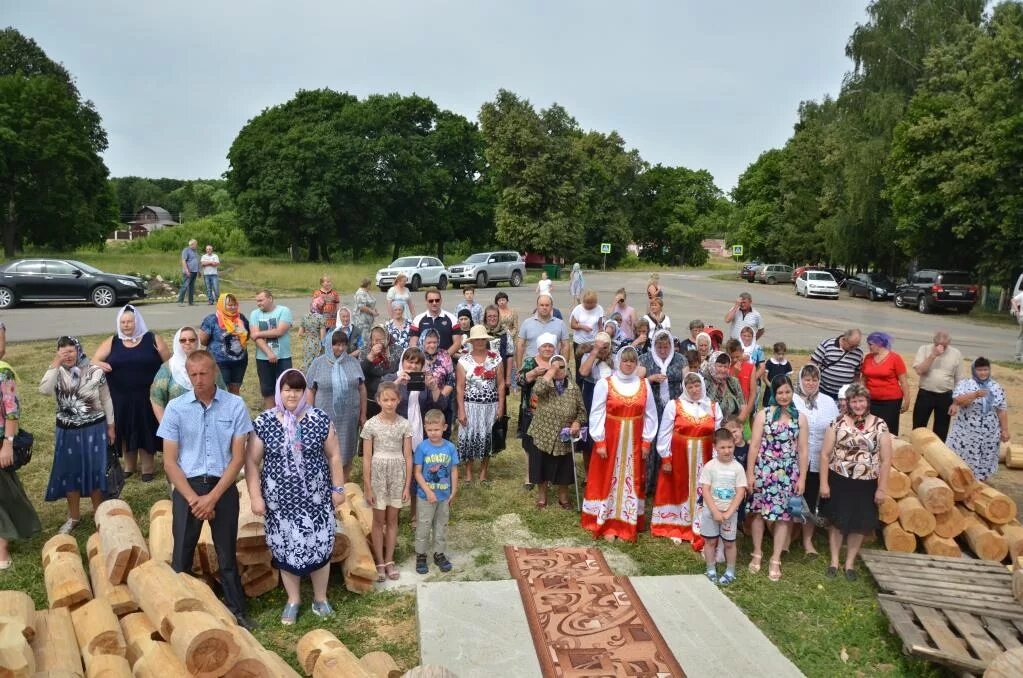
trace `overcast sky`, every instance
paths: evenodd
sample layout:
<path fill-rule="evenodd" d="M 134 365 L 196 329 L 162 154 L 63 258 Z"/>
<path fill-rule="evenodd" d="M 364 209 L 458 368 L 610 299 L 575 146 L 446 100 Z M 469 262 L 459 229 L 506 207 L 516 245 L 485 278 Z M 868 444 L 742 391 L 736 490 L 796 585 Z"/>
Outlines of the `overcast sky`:
<path fill-rule="evenodd" d="M 866 0 L 598 1 L 395 1 L 225 0 L 153 2 L 134 0 L 0 0 L 0 26 L 12 25 L 37 41 L 52 59 L 63 62 L 101 114 L 111 145 L 104 156 L 113 176 L 215 178 L 227 169 L 226 152 L 242 125 L 264 108 L 287 101 L 298 89 L 330 88 L 364 96 L 375 93 L 416 93 L 475 120 L 481 104 L 503 87 L 529 99 L 538 109 L 559 102 L 585 129 L 616 130 L 649 162 L 709 169 L 721 189 L 729 190 L 745 167 L 767 148 L 779 146 L 790 136 L 799 101 L 838 93 L 843 73 L 851 67 L 843 48 L 856 23 L 865 21 Z"/>

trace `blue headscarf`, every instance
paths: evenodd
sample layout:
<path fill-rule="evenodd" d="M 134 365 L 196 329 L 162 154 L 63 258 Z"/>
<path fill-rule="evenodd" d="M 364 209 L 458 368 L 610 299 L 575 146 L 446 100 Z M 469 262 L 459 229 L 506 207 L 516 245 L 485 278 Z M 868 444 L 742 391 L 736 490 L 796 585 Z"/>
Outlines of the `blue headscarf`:
<path fill-rule="evenodd" d="M 978 357 L 971 366 L 971 371 L 973 379 L 977 384 L 979 388 L 987 390 L 987 394 L 983 398 L 979 399 L 982 414 L 985 415 L 991 412 L 994 406 L 994 396 L 992 388 L 994 382 L 989 372 L 989 377 L 985 380 L 981 380 L 977 375 L 977 365 L 982 359 Z M 987 366 L 990 370 L 990 365 L 988 362 Z"/>

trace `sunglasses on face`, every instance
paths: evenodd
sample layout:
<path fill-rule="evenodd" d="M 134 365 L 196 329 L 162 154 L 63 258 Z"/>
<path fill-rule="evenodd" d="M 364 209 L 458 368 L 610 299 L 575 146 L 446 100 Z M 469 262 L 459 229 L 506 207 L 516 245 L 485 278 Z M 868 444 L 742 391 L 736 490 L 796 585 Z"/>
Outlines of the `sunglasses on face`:
<path fill-rule="evenodd" d="M 440 303 L 441 300 L 439 299 L 429 299 L 428 298 L 427 303 Z"/>
<path fill-rule="evenodd" d="M 180 338 L 178 343 L 196 343 L 198 340 L 195 338 Z"/>

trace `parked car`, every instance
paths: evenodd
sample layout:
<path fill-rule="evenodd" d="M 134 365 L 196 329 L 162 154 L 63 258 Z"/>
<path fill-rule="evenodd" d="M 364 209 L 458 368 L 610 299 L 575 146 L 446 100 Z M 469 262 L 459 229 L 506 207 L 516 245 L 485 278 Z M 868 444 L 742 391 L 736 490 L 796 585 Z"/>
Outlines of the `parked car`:
<path fill-rule="evenodd" d="M 804 271 L 811 270 L 823 270 L 819 267 L 814 265 L 808 265 L 795 268 L 792 274 L 791 282 L 795 284 L 797 279 Z"/>
<path fill-rule="evenodd" d="M 433 285 L 442 290 L 446 288 L 451 275 L 442 262 L 437 258 L 425 256 L 408 256 L 398 258 L 388 266 L 376 272 L 376 285 L 381 291 L 385 291 L 393 285 L 395 279 L 399 273 L 404 273 L 408 280 L 408 286 L 414 292 L 424 285 L 429 286 Z"/>
<path fill-rule="evenodd" d="M 978 287 L 973 281 L 973 276 L 969 272 L 926 269 L 915 272 L 905 283 L 898 286 L 894 294 L 894 303 L 898 308 L 916 307 L 919 312 L 926 313 L 941 309 L 954 309 L 961 312 L 969 313 L 978 300 Z"/>
<path fill-rule="evenodd" d="M 140 278 L 127 275 L 107 273 L 77 260 L 32 258 L 13 260 L 0 265 L 0 308 L 8 308 L 22 302 L 75 301 L 88 301 L 99 307 L 105 308 L 121 303 L 146 297 L 146 283 Z"/>
<path fill-rule="evenodd" d="M 807 297 L 815 296 L 838 299 L 839 293 L 839 286 L 831 274 L 824 270 L 803 270 L 796 280 L 795 285 L 795 294 Z"/>
<path fill-rule="evenodd" d="M 885 274 L 878 272 L 866 272 L 857 274 L 845 280 L 846 291 L 850 297 L 862 296 L 872 301 L 892 299 L 897 285 Z"/>
<path fill-rule="evenodd" d="M 823 270 L 831 274 L 840 287 L 844 287 L 846 281 L 849 276 L 845 270 L 838 268 L 824 268 Z"/>
<path fill-rule="evenodd" d="M 512 287 L 520 286 L 525 276 L 525 262 L 516 251 L 497 251 L 473 254 L 460 263 L 449 268 L 450 280 L 453 286 L 457 288 L 462 284 L 474 284 L 481 288 L 503 281 L 509 282 Z"/>
<path fill-rule="evenodd" d="M 770 264 L 761 267 L 757 271 L 756 278 L 757 282 L 774 285 L 780 282 L 790 282 L 793 270 L 791 266 L 780 264 Z"/>
<path fill-rule="evenodd" d="M 739 277 L 752 282 L 752 277 L 750 277 L 757 267 L 763 263 L 756 259 L 755 259 L 743 265 L 739 273 Z"/>

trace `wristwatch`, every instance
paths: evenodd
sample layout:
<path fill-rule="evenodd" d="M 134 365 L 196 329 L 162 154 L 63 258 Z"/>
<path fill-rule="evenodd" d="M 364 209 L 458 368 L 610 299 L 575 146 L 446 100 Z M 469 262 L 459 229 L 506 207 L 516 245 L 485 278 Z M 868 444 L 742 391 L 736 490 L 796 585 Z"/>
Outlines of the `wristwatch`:
<path fill-rule="evenodd" d="M 340 494 L 344 494 L 346 489 L 342 486 L 332 486 L 330 490 L 334 493 Z"/>
<path fill-rule="evenodd" d="M 13 444 L 15 438 L 14 437 L 14 436 L 9 435 L 5 435 L 4 438 L 5 440 L 9 441 Z"/>

